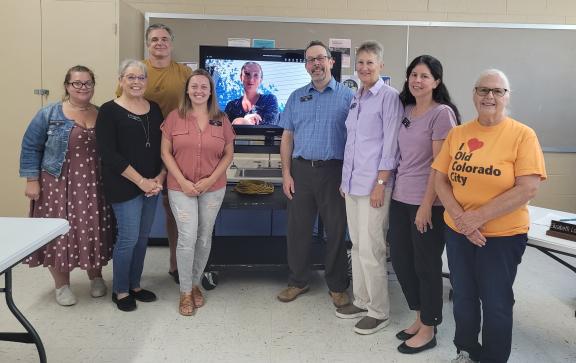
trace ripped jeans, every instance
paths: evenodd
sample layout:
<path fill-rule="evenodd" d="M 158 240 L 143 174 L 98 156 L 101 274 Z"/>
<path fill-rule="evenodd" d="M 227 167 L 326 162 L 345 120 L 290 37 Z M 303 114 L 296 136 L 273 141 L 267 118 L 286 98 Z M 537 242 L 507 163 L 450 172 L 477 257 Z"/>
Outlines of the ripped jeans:
<path fill-rule="evenodd" d="M 211 247 L 213 227 L 225 194 L 225 187 L 212 192 L 207 192 L 195 197 L 189 197 L 179 191 L 169 190 L 168 194 L 170 205 L 176 221 L 178 232 L 178 238 L 176 254 L 180 283 L 180 293 L 189 293 L 193 287 L 200 284 L 202 274 L 207 263 Z"/>

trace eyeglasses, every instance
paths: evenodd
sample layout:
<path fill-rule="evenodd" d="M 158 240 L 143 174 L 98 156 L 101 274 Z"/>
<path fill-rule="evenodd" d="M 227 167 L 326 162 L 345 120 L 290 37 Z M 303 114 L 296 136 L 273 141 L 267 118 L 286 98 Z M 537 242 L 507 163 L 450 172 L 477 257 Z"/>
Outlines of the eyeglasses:
<path fill-rule="evenodd" d="M 319 63 L 324 63 L 326 60 L 332 58 L 328 56 L 318 56 L 316 57 L 310 57 L 305 59 L 305 62 L 308 64 L 312 64 L 316 61 L 321 62 Z"/>
<path fill-rule="evenodd" d="M 499 97 L 503 97 L 510 90 L 503 88 L 495 88 L 479 87 L 475 87 L 475 91 L 477 95 L 482 97 L 487 96 L 491 91 L 494 96 Z"/>
<path fill-rule="evenodd" d="M 93 81 L 90 80 L 85 82 L 77 81 L 68 82 L 69 85 L 76 89 L 80 89 L 83 87 L 85 87 L 87 89 L 91 89 L 93 88 L 95 84 Z"/>
<path fill-rule="evenodd" d="M 128 80 L 130 82 L 134 82 L 138 81 L 143 82 L 147 79 L 147 77 L 143 75 L 138 76 L 132 75 L 127 75 L 123 77 Z"/>

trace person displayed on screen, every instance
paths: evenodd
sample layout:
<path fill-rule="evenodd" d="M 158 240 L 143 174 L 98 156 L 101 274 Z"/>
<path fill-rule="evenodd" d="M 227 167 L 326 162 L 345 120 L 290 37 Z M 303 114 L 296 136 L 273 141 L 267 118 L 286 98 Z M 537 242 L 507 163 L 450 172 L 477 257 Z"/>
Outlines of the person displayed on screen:
<path fill-rule="evenodd" d="M 167 187 L 170 204 L 175 216 L 178 229 L 177 258 L 180 280 L 180 296 L 179 311 L 181 315 L 188 316 L 193 315 L 196 309 L 204 305 L 204 298 L 199 286 L 210 253 L 214 224 L 225 194 L 226 186 L 226 171 L 233 158 L 233 148 L 234 132 L 226 114 L 219 109 L 213 80 L 207 71 L 199 69 L 194 71 L 183 89 L 184 96 L 179 107 L 169 114 L 162 126 L 163 135 L 161 148 L 163 160 L 168 171 Z"/>
<path fill-rule="evenodd" d="M 156 295 L 152 292 L 141 288 L 140 283 L 149 236 L 156 209 L 157 195 L 162 190 L 166 172 L 162 166 L 160 155 L 161 125 L 163 118 L 160 108 L 156 103 L 145 99 L 144 95 L 147 84 L 147 69 L 144 63 L 136 60 L 126 60 L 121 63 L 119 71 L 119 82 L 123 92 L 120 97 L 103 104 L 98 115 L 96 127 L 98 150 L 102 161 L 104 192 L 113 209 L 117 222 L 118 231 L 113 253 L 113 288 L 112 299 L 121 311 L 131 311 L 137 309 L 136 301 L 149 302 L 156 300 Z"/>
<path fill-rule="evenodd" d="M 170 27 L 157 23 L 149 26 L 145 33 L 145 42 L 148 52 L 148 58 L 143 61 L 147 68 L 147 85 L 144 97 L 148 100 L 157 103 L 160 107 L 164 118 L 173 110 L 178 107 L 182 94 L 182 90 L 192 71 L 188 66 L 175 62 L 172 57 L 174 35 Z M 169 204 L 165 188 L 162 192 L 162 201 L 166 217 L 166 230 L 170 252 L 169 265 L 169 273 L 177 284 L 179 280 L 176 256 L 177 232 L 176 223 Z M 118 87 L 117 96 L 123 91 Z"/>
<path fill-rule="evenodd" d="M 511 352 L 514 296 L 513 285 L 518 267 L 527 244 L 527 234 L 530 224 L 527 202 L 536 195 L 540 184 L 546 177 L 544 158 L 537 136 L 532 129 L 508 116 L 507 109 L 510 99 L 510 83 L 502 71 L 491 69 L 481 73 L 473 89 L 473 101 L 478 115 L 474 120 L 452 129 L 448 135 L 432 165 L 435 170 L 435 185 L 436 191 L 445 208 L 444 218 L 446 223 L 445 240 L 453 294 L 453 309 L 455 324 L 454 342 L 458 355 L 454 362 L 476 361 L 489 362 L 506 362 Z M 482 344 L 478 340 L 478 333 L 482 332 Z"/>
<path fill-rule="evenodd" d="M 384 83 L 380 76 L 383 66 L 383 46 L 376 41 L 368 41 L 361 44 L 356 53 L 355 69 L 361 82 L 361 87 L 355 94 L 350 106 L 346 122 L 347 135 L 340 189 L 345 198 L 349 234 L 352 243 L 351 258 L 354 301 L 350 305 L 336 309 L 336 316 L 345 319 L 362 318 L 355 324 L 354 331 L 359 334 L 372 334 L 388 325 L 390 309 L 386 259 L 386 232 L 388 224 L 388 213 L 393 181 L 393 171 L 396 167 L 397 141 L 403 110 L 397 91 Z"/>
<path fill-rule="evenodd" d="M 398 348 L 401 353 L 412 354 L 436 347 L 435 329 L 442 321 L 443 295 L 442 256 L 444 248 L 444 235 L 443 208 L 434 191 L 434 179 L 435 171 L 430 167 L 450 129 L 460 123 L 458 110 L 452 103 L 449 93 L 443 81 L 443 70 L 441 62 L 429 55 L 420 55 L 411 62 L 406 71 L 406 78 L 400 97 L 405 109 L 403 117 L 403 125 L 400 129 L 398 138 L 399 152 L 399 161 L 390 208 L 390 230 L 389 234 L 390 254 L 395 272 L 410 309 L 416 312 L 416 319 L 412 324 L 396 334 L 397 338 L 404 341 Z"/>
<path fill-rule="evenodd" d="M 241 69 L 240 78 L 243 85 L 244 92 L 243 96 L 237 99 L 229 101 L 225 108 L 225 111 L 233 125 L 275 125 L 278 120 L 279 111 L 277 97 L 271 93 L 263 94 L 259 93 L 258 90 L 263 78 L 263 74 L 262 67 L 256 62 L 245 62 Z"/>
<path fill-rule="evenodd" d="M 23 137 L 20 158 L 20 176 L 26 178 L 25 196 L 31 200 L 30 217 L 41 218 L 62 218 L 67 220 L 71 227 L 69 232 L 55 239 L 36 251 L 23 261 L 31 267 L 42 265 L 48 268 L 54 280 L 56 302 L 63 306 L 73 305 L 78 301 L 70 288 L 70 271 L 77 267 L 87 271 L 90 282 L 90 295 L 95 298 L 106 295 L 107 288 L 100 271 L 112 257 L 113 235 L 113 221 L 111 208 L 106 202 L 102 188 L 100 166 L 100 159 L 96 152 L 95 126 L 99 109 L 90 102 L 94 94 L 95 80 L 93 72 L 85 66 L 77 65 L 67 70 L 63 83 L 65 94 L 61 102 L 52 103 L 42 108 L 31 121 Z"/>
<path fill-rule="evenodd" d="M 339 191 L 346 138 L 346 129 L 345 122 L 353 94 L 351 90 L 334 79 L 331 73 L 334 61 L 328 48 L 321 41 L 312 41 L 305 49 L 305 67 L 311 78 L 311 83 L 294 91 L 289 97 L 279 125 L 284 128 L 280 150 L 282 163 L 283 191 L 288 200 L 287 243 L 287 258 L 290 271 L 288 286 L 276 297 L 283 302 L 292 301 L 309 290 L 310 254 L 314 225 L 318 212 L 323 222 L 327 236 L 325 260 L 325 278 L 335 307 L 341 307 L 349 304 L 349 298 L 346 292 L 349 284 L 345 237 L 346 215 L 344 200 Z M 318 235 L 323 236 L 323 230 Z"/>

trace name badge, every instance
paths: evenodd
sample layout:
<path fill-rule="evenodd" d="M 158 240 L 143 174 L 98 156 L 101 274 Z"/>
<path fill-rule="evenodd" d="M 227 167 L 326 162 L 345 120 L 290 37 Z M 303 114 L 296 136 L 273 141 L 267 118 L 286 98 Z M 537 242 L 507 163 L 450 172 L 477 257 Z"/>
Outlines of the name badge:
<path fill-rule="evenodd" d="M 222 121 L 218 120 L 209 120 L 209 124 L 213 126 L 216 126 L 221 127 L 222 125 Z"/>
<path fill-rule="evenodd" d="M 405 118 L 401 121 L 402 125 L 404 125 L 405 128 L 409 128 L 411 124 L 411 122 L 407 117 L 403 117 Z"/>
<path fill-rule="evenodd" d="M 313 95 L 308 95 L 300 97 L 300 102 L 306 102 L 312 100 Z"/>

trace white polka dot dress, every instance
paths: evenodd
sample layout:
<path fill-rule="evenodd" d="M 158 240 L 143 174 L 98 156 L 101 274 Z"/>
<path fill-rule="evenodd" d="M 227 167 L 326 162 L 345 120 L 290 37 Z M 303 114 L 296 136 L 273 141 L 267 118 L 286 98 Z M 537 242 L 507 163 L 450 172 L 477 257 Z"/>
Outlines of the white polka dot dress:
<path fill-rule="evenodd" d="M 62 272 L 68 272 L 79 266 L 83 270 L 103 267 L 111 259 L 113 246 L 113 234 L 115 227 L 111 208 L 105 201 L 102 185 L 99 161 L 96 150 L 95 130 L 75 125 L 72 130 L 69 139 L 68 150 L 60 177 L 55 177 L 44 171 L 40 175 L 41 194 L 38 200 L 32 204 L 30 215 L 34 217 L 42 217 L 63 218 L 69 221 L 71 228 L 68 233 L 52 241 L 23 261 L 31 267 L 42 265 L 46 267 L 53 267 Z"/>

